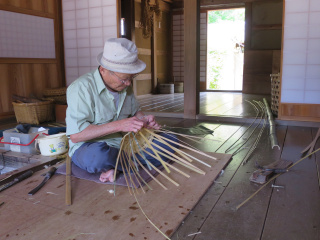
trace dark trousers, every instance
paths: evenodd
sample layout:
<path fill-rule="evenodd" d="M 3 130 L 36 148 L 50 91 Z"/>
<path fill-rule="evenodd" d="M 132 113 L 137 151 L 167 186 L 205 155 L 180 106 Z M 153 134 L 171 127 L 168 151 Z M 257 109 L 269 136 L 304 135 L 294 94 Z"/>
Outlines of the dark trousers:
<path fill-rule="evenodd" d="M 118 148 L 111 147 L 104 142 L 87 142 L 83 144 L 77 149 L 72 157 L 72 161 L 79 167 L 85 170 L 90 173 L 98 173 L 105 172 L 111 169 L 115 169 L 117 157 L 119 152 Z M 142 157 L 138 154 L 135 154 L 142 164 L 146 165 L 145 158 L 155 166 L 161 165 L 160 161 L 154 158 L 148 154 L 144 153 L 144 157 Z M 161 147 L 173 153 L 174 151 L 172 148 L 156 140 L 152 140 L 156 145 Z M 175 142 L 179 142 L 178 141 L 175 135 L 169 134 L 159 134 Z M 120 163 L 118 163 L 117 170 L 124 171 Z M 148 148 L 145 150 L 154 155 L 152 149 Z M 176 144 L 166 141 L 172 146 L 178 148 Z M 153 148 L 159 151 L 164 152 L 157 147 L 153 146 Z M 161 155 L 162 160 L 167 161 L 168 159 Z"/>

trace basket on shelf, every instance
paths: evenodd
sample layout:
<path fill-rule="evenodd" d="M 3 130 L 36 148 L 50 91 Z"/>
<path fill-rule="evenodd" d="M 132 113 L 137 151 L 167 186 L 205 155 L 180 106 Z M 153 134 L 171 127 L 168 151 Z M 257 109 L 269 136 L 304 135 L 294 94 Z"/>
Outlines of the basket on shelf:
<path fill-rule="evenodd" d="M 52 121 L 54 120 L 54 100 L 50 99 L 43 100 L 45 101 L 34 103 L 12 102 L 17 122 L 20 123 L 38 124 L 43 122 Z"/>
<path fill-rule="evenodd" d="M 66 95 L 66 87 L 61 87 L 63 88 L 51 88 L 45 89 L 43 93 L 44 97 L 44 98 L 49 99 L 53 99 L 55 103 L 60 104 L 67 104 Z"/>
<path fill-rule="evenodd" d="M 271 80 L 271 110 L 273 114 L 278 115 L 278 111 L 280 98 L 280 73 L 276 74 L 270 74 Z"/>

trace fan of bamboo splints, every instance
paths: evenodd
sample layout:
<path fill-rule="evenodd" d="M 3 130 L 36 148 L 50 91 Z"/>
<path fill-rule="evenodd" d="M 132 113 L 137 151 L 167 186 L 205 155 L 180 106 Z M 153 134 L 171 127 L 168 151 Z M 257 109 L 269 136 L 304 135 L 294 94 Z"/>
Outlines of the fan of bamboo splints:
<path fill-rule="evenodd" d="M 142 186 L 142 183 L 152 190 L 152 189 L 143 179 L 140 175 L 139 170 L 143 170 L 156 182 L 167 191 L 167 187 L 164 185 L 148 171 L 153 169 L 163 176 L 163 177 L 176 186 L 179 186 L 179 184 L 167 175 L 174 171 L 190 179 L 190 176 L 182 170 L 180 168 L 188 169 L 204 176 L 205 172 L 191 163 L 195 161 L 204 165 L 205 166 L 210 168 L 211 166 L 203 161 L 187 153 L 180 150 L 184 148 L 211 159 L 216 160 L 216 158 L 196 149 L 189 144 L 180 139 L 184 138 L 198 143 L 203 138 L 198 136 L 193 136 L 176 133 L 163 129 L 158 130 L 143 128 L 139 132 L 135 133 L 132 132 L 128 133 L 123 137 L 117 159 L 116 170 L 119 163 L 126 174 L 124 175 L 130 194 L 135 193 L 131 191 L 137 191 L 139 187 L 144 192 L 145 192 Z M 145 158 L 146 153 L 159 161 L 164 168 L 165 171 L 161 171 Z M 160 133 L 165 133 L 176 137 L 179 141 L 174 141 L 159 134 Z M 158 145 L 154 140 L 156 140 L 172 149 L 175 153 L 175 154 Z M 137 154 L 146 161 L 146 166 L 141 163 L 137 157 Z M 165 157 L 176 165 L 163 161 L 161 157 Z M 116 172 L 115 170 L 114 179 L 116 179 L 117 170 Z M 179 146 L 179 148 L 174 147 L 173 145 Z M 148 147 L 151 151 L 147 152 Z M 135 177 L 136 183 L 134 180 Z"/>

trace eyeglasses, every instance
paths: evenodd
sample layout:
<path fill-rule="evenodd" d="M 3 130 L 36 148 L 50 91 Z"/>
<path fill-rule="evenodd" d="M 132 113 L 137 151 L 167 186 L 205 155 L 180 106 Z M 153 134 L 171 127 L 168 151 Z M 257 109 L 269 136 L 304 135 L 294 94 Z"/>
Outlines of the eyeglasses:
<path fill-rule="evenodd" d="M 116 75 L 116 73 L 112 71 L 108 71 L 113 75 L 120 81 L 124 84 L 126 84 L 130 82 L 136 77 L 140 74 L 135 74 L 128 78 L 124 79 L 123 79 Z"/>

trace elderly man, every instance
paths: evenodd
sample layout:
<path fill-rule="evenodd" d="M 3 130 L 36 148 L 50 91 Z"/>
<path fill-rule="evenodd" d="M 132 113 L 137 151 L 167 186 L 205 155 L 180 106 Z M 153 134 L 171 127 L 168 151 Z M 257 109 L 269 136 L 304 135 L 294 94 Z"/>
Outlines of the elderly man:
<path fill-rule="evenodd" d="M 69 143 L 70 147 L 69 154 L 72 158 L 72 161 L 79 167 L 91 173 L 100 173 L 100 181 L 105 182 L 109 181 L 113 182 L 114 173 L 121 140 L 125 132 L 137 132 L 143 127 L 159 129 L 159 125 L 155 120 L 154 116 L 145 114 L 139 110 L 139 105 L 134 95 L 131 85 L 134 78 L 137 74 L 145 69 L 146 65 L 144 62 L 138 59 L 137 49 L 134 43 L 124 38 L 114 38 L 105 41 L 104 51 L 97 56 L 99 67 L 95 70 L 82 76 L 73 82 L 67 89 L 67 95 L 68 105 L 66 118 L 67 128 L 67 134 L 70 138 Z M 156 166 L 160 165 L 159 161 L 149 156 L 145 157 Z M 118 166 L 118 170 L 122 171 L 121 166 Z M 142 158 L 141 163 L 146 164 Z"/>

